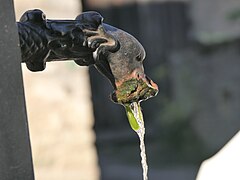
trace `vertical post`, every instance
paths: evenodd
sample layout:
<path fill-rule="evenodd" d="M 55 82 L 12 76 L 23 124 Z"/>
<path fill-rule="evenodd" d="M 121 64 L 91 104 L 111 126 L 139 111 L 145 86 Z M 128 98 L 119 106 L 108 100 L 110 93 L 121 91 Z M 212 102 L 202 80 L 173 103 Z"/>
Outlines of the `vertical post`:
<path fill-rule="evenodd" d="M 33 180 L 34 176 L 32 162 L 31 150 L 29 136 L 24 94 L 21 67 L 21 63 L 20 50 L 18 46 L 18 35 L 15 20 L 14 9 L 12 0 L 0 0 L 0 63 L 1 61 L 0 70 L 0 180 Z"/>

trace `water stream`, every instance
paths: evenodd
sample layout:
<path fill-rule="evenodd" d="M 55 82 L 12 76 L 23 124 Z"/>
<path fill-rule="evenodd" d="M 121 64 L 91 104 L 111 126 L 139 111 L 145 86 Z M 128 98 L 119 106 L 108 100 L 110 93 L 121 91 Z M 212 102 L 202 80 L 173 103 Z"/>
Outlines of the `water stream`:
<path fill-rule="evenodd" d="M 143 117 L 140 105 L 140 103 L 136 102 L 134 102 L 129 105 L 125 106 L 129 122 L 132 128 L 137 134 L 139 138 L 140 142 L 140 148 L 141 154 L 140 152 L 141 157 L 141 161 L 143 172 L 143 180 L 148 180 L 148 175 L 147 177 L 148 169 L 148 168 L 146 156 L 145 145 L 144 140 L 145 130 Z"/>

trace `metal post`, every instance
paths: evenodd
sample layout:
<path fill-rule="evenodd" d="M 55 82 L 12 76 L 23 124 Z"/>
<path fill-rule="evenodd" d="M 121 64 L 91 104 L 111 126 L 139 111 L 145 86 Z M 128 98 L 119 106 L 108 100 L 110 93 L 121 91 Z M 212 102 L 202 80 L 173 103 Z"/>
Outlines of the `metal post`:
<path fill-rule="evenodd" d="M 0 49 L 0 60 L 1 64 L 0 69 L 0 180 L 33 180 L 34 178 L 30 143 L 26 111 L 21 66 L 21 59 L 18 37 L 18 33 L 16 25 L 13 4 L 12 0 L 0 0 Z"/>

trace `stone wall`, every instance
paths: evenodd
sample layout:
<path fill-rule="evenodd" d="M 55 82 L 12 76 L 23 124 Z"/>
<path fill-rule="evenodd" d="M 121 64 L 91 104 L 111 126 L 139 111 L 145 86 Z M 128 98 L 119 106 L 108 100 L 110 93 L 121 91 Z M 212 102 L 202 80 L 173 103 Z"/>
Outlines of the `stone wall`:
<path fill-rule="evenodd" d="M 193 27 L 192 36 L 203 43 L 217 43 L 228 40 L 232 40 L 240 37 L 240 21 L 239 17 L 240 13 L 240 1 L 234 0 L 192 0 L 191 3 L 192 7 L 190 13 Z"/>
<path fill-rule="evenodd" d="M 240 56 L 239 51 L 238 44 L 234 43 L 218 46 L 213 46 L 211 51 L 206 51 L 199 48 L 190 48 L 172 55 L 171 64 L 171 78 L 173 94 L 174 94 L 173 101 L 180 105 L 184 112 L 192 114 L 191 126 L 209 151 L 214 152 L 218 150 L 239 130 L 240 126 L 239 118 L 240 114 L 238 110 L 240 106 L 240 98 L 239 94 L 240 88 L 240 76 L 239 69 L 240 65 L 239 60 Z"/>

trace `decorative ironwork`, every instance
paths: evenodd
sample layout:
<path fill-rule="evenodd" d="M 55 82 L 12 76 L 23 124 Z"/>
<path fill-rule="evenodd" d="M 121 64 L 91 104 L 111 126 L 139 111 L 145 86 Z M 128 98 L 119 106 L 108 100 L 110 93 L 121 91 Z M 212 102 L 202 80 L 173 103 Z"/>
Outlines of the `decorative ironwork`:
<path fill-rule="evenodd" d="M 104 23 L 103 22 L 103 18 L 99 13 L 92 11 L 83 13 L 77 16 L 75 20 L 49 20 L 41 10 L 36 9 L 25 12 L 17 23 L 19 34 L 21 51 L 22 53 L 22 62 L 25 62 L 29 70 L 34 71 L 40 71 L 44 70 L 46 66 L 46 62 L 55 61 L 74 60 L 78 65 L 83 66 L 95 65 L 96 68 L 110 80 L 115 90 L 125 81 L 129 79 L 141 79 L 148 85 L 147 88 L 151 89 L 151 96 L 155 95 L 157 91 L 157 85 L 153 83 L 150 79 L 145 76 L 142 63 L 145 57 L 145 51 L 141 44 L 132 36 L 124 31 Z M 135 94 L 132 100 L 138 100 L 147 99 L 148 97 L 137 98 Z M 144 89 L 149 93 L 146 88 Z M 153 92 L 152 89 L 156 89 Z"/>

